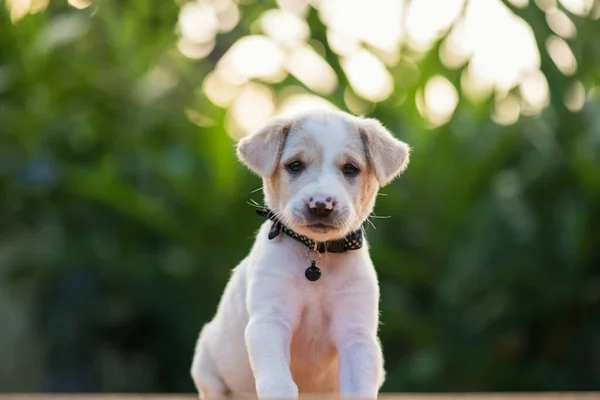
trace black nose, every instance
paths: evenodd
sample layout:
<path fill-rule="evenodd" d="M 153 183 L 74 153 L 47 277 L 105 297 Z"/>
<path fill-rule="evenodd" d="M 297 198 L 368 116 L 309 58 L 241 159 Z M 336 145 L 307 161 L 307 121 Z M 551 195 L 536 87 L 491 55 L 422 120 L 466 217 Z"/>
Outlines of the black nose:
<path fill-rule="evenodd" d="M 327 203 L 317 201 L 309 206 L 310 213 L 315 216 L 319 218 L 323 218 L 328 216 L 332 213 L 333 209 L 331 207 L 327 207 Z"/>

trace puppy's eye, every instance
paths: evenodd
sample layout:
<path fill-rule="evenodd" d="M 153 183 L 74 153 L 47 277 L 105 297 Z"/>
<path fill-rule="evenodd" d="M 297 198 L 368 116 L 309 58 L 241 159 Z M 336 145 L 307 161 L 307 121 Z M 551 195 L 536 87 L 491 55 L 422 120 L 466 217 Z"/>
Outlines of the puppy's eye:
<path fill-rule="evenodd" d="M 286 166 L 286 168 L 290 173 L 294 174 L 297 174 L 303 171 L 304 167 L 303 163 L 299 161 L 294 161 L 290 163 L 289 162 Z"/>
<path fill-rule="evenodd" d="M 347 163 L 342 167 L 342 171 L 344 174 L 345 175 L 349 177 L 353 177 L 357 175 L 360 172 L 358 168 L 355 166 L 351 164 Z"/>

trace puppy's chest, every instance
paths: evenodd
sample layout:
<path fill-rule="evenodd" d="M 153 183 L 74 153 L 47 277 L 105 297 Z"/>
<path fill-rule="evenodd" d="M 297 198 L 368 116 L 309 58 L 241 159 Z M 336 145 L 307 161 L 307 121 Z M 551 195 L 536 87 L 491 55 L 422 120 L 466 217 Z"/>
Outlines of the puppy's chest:
<path fill-rule="evenodd" d="M 306 294 L 302 305 L 302 309 L 298 323 L 292 338 L 292 347 L 297 346 L 300 350 L 298 356 L 311 359 L 320 358 L 327 355 L 331 351 L 333 344 L 330 333 L 331 317 L 331 313 L 330 298 L 320 291 L 315 291 Z"/>
<path fill-rule="evenodd" d="M 333 267 L 329 264 L 321 263 L 323 275 L 317 282 L 311 282 L 298 278 L 294 286 L 301 291 L 301 311 L 291 340 L 291 370 L 293 377 L 301 392 L 314 393 L 325 393 L 337 390 L 338 362 L 338 352 L 332 334 L 332 324 L 338 299 L 336 294 L 343 283 L 346 274 L 342 274 L 343 270 Z"/>
<path fill-rule="evenodd" d="M 303 344 L 312 350 L 318 350 L 331 345 L 331 340 L 330 329 L 336 292 L 340 283 L 336 271 L 331 268 L 324 268 L 323 275 L 321 279 L 315 282 L 310 282 L 307 280 L 299 278 L 297 284 L 301 292 L 301 311 L 299 320 L 294 333 L 294 340 Z"/>
<path fill-rule="evenodd" d="M 305 302 L 299 322 L 293 334 L 291 344 L 291 371 L 295 381 L 301 390 L 312 392 L 326 392 L 334 388 L 336 384 L 337 368 L 337 351 L 330 334 L 331 316 L 330 311 L 325 299 L 319 298 L 310 298 Z"/>
<path fill-rule="evenodd" d="M 300 290 L 301 306 L 300 316 L 292 337 L 292 355 L 297 360 L 301 359 L 312 362 L 321 362 L 329 360 L 337 354 L 331 333 L 331 324 L 334 312 L 334 306 L 336 302 L 336 293 L 343 282 L 343 275 L 335 265 L 323 262 L 320 266 L 323 272 L 322 278 L 315 282 L 311 282 L 302 277 L 298 277 L 296 281 L 296 288 Z"/>

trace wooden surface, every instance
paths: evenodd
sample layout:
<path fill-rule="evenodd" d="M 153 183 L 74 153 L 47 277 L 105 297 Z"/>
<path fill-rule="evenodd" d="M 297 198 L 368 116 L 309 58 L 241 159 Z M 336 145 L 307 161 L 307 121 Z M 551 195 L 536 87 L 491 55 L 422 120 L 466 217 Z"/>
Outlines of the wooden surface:
<path fill-rule="evenodd" d="M 480 394 L 381 394 L 379 399 L 396 400 L 593 400 L 600 399 L 600 392 L 598 393 L 502 393 L 490 394 L 491 393 Z M 197 400 L 198 398 L 193 395 L 170 395 L 138 394 L 86 395 L 77 395 L 67 394 L 63 395 L 55 394 L 16 394 L 14 395 L 0 395 L 0 400 L 56 400 L 60 399 L 77 400 L 139 400 L 143 399 L 154 400 Z M 300 400 L 304 399 L 309 400 L 322 400 L 333 399 L 337 397 L 317 396 L 301 396 Z"/>

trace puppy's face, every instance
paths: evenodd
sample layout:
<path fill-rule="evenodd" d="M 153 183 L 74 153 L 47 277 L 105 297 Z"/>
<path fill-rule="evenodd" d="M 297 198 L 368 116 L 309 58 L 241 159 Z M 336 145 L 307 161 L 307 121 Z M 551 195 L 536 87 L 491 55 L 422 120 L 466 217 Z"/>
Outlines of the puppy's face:
<path fill-rule="evenodd" d="M 358 229 L 372 211 L 378 189 L 399 174 L 408 162 L 408 146 L 394 138 L 377 121 L 361 119 L 342 112 L 303 113 L 294 117 L 275 119 L 260 131 L 241 140 L 238 146 L 238 154 L 243 162 L 262 177 L 266 203 L 287 227 L 316 241 L 324 241 L 337 239 L 354 230 Z"/>
<path fill-rule="evenodd" d="M 279 213 L 283 223 L 300 234 L 322 241 L 343 236 L 350 231 L 357 229 L 371 211 L 378 186 L 373 170 L 369 165 L 359 131 L 346 121 L 338 118 L 322 119 L 324 118 L 307 117 L 292 125 L 289 129 L 276 170 L 273 175 L 267 178 L 264 187 L 268 205 Z"/>

